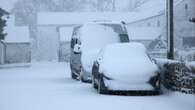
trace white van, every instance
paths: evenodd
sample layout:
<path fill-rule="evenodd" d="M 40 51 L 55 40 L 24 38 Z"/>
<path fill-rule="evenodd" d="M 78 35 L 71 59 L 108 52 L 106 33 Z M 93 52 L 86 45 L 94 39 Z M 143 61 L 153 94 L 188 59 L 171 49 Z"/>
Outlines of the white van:
<path fill-rule="evenodd" d="M 100 49 L 104 47 L 109 44 L 118 43 L 124 43 L 129 42 L 129 38 L 127 32 L 124 22 L 102 21 L 95 21 L 93 22 L 87 23 L 80 26 L 75 27 L 73 31 L 71 42 L 71 55 L 70 59 L 71 75 L 73 79 L 79 79 L 83 82 L 91 82 L 91 78 L 92 74 L 91 75 L 93 63 Z"/>

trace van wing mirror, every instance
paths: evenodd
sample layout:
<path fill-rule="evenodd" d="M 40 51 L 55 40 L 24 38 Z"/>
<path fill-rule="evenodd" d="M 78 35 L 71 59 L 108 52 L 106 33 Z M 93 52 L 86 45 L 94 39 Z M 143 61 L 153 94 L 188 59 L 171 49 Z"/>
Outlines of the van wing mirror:
<path fill-rule="evenodd" d="M 75 44 L 74 47 L 74 49 L 73 50 L 75 54 L 80 54 L 81 52 L 81 46 L 79 44 Z"/>

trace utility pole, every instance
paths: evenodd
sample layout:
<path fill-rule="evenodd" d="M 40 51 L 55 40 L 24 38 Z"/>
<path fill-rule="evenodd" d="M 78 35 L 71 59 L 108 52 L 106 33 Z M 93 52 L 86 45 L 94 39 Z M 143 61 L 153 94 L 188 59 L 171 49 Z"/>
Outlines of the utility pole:
<path fill-rule="evenodd" d="M 112 2 L 112 11 L 115 12 L 116 10 L 116 1 L 114 0 Z"/>
<path fill-rule="evenodd" d="M 168 46 L 168 51 L 167 55 L 168 59 L 174 59 L 174 0 L 166 0 L 166 13 L 167 21 L 166 19 L 167 23 L 167 32 Z"/>

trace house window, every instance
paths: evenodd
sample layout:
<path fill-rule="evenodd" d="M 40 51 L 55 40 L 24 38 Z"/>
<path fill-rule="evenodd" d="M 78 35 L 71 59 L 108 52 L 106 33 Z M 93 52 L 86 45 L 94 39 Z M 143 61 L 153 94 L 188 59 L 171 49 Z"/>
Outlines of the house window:
<path fill-rule="evenodd" d="M 183 46 L 186 47 L 195 47 L 195 42 L 194 44 L 195 40 L 195 36 L 191 37 L 183 37 Z"/>

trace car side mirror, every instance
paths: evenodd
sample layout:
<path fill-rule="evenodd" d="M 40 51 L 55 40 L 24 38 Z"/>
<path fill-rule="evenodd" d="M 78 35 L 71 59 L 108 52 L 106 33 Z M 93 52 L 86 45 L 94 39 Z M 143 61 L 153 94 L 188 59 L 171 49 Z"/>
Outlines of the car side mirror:
<path fill-rule="evenodd" d="M 100 64 L 102 62 L 102 58 L 99 57 L 97 60 Z"/>
<path fill-rule="evenodd" d="M 81 54 L 81 46 L 79 44 L 75 44 L 74 47 L 73 52 L 74 50 L 74 54 Z"/>

